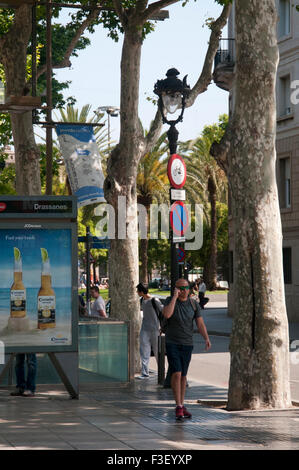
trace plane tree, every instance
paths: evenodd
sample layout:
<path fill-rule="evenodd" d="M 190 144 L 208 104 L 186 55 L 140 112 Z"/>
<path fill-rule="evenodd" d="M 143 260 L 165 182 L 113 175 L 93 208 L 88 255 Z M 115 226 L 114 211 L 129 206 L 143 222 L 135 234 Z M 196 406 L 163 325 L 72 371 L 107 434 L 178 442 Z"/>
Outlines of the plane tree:
<path fill-rule="evenodd" d="M 234 319 L 230 346 L 231 360 L 228 408 L 235 409 L 285 408 L 291 406 L 289 375 L 289 340 L 284 288 L 282 253 L 282 232 L 275 170 L 276 112 L 275 90 L 278 60 L 277 31 L 277 13 L 275 0 L 267 0 L 257 3 L 250 0 L 235 0 L 236 52 L 236 67 L 233 93 L 234 107 L 225 133 L 220 143 L 212 145 L 212 153 L 227 174 L 231 195 L 231 212 L 233 217 L 234 235 L 234 293 L 232 304 Z"/>

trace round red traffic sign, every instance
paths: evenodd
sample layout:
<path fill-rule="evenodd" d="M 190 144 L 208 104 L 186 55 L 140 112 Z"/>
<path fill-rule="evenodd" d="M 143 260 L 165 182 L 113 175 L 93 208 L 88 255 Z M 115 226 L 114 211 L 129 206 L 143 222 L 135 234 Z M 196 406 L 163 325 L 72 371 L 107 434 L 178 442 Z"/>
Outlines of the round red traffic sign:
<path fill-rule="evenodd" d="M 188 211 L 185 205 L 182 201 L 177 201 L 172 204 L 172 205 L 170 209 L 170 221 L 173 232 L 176 236 L 183 237 L 188 227 L 189 222 Z"/>
<path fill-rule="evenodd" d="M 183 159 L 180 155 L 176 154 L 172 154 L 168 161 L 167 171 L 168 177 L 168 178 L 172 187 L 176 189 L 179 189 L 183 187 L 186 181 L 186 176 L 187 176 L 185 163 Z"/>

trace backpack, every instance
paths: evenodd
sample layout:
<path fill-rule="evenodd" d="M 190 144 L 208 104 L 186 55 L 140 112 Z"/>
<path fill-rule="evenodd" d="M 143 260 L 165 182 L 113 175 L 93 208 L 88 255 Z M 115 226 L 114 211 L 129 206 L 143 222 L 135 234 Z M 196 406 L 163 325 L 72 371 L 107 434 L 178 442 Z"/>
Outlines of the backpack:
<path fill-rule="evenodd" d="M 153 297 L 151 300 L 152 305 L 155 311 L 159 321 L 160 327 L 160 334 L 163 333 L 165 333 L 167 325 L 167 320 L 159 309 L 158 309 L 155 298 Z M 160 298 L 161 303 L 163 303 Z"/>
<path fill-rule="evenodd" d="M 155 299 L 154 297 L 151 299 L 152 305 L 157 315 L 160 325 L 160 334 L 163 333 L 165 334 L 167 329 L 168 319 L 166 319 L 162 313 L 163 312 L 160 312 L 156 304 Z M 194 311 L 194 317 L 197 310 L 196 303 L 195 299 L 189 298 L 193 309 Z M 165 304 L 166 299 L 159 299 L 164 306 Z"/>

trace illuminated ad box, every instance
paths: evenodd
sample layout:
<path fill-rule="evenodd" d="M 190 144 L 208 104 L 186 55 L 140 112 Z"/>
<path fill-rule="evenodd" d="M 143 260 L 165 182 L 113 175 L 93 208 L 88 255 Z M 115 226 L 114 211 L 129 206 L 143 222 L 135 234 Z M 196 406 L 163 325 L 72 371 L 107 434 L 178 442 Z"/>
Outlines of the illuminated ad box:
<path fill-rule="evenodd" d="M 77 200 L 73 197 L 40 196 L 8 197 L 0 197 L 0 339 L 4 344 L 6 352 L 58 352 L 78 350 L 77 331 L 78 316 L 77 278 Z"/>

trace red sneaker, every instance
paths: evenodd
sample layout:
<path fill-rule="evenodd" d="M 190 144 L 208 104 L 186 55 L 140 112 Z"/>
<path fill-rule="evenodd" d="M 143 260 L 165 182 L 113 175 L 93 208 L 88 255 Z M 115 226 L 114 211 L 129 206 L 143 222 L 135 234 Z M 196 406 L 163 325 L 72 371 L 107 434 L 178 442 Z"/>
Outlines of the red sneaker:
<path fill-rule="evenodd" d="M 183 414 L 184 418 L 192 418 L 192 415 L 185 407 L 184 405 L 182 409 L 183 410 Z"/>
<path fill-rule="evenodd" d="M 183 407 L 179 406 L 177 406 L 176 409 L 176 420 L 183 420 L 184 416 L 183 409 Z"/>

